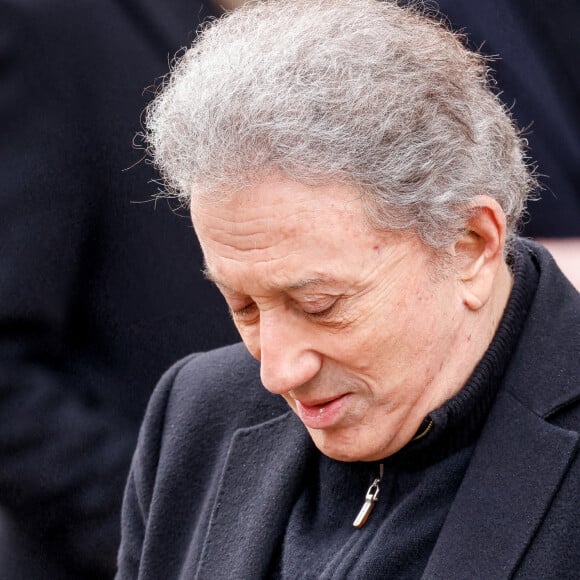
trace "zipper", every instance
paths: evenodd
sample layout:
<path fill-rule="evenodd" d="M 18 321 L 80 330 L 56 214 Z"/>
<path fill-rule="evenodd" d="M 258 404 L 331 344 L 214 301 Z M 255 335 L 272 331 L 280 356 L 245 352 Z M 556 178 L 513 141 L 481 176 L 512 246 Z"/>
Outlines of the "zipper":
<path fill-rule="evenodd" d="M 380 488 L 379 484 L 381 483 L 384 472 L 384 463 L 379 463 L 379 475 L 370 485 L 366 493 L 364 502 L 356 517 L 353 522 L 353 526 L 358 529 L 362 528 L 366 523 L 371 514 L 378 499 Z M 425 437 L 432 429 L 434 424 L 432 419 L 428 419 L 425 427 L 410 441 L 416 441 Z"/>
<path fill-rule="evenodd" d="M 359 511 L 353 523 L 354 527 L 359 529 L 364 526 L 373 510 L 375 505 L 378 500 L 380 489 L 379 485 L 383 477 L 384 469 L 384 465 L 382 462 L 379 466 L 379 477 L 374 479 L 367 491 L 363 505 Z"/>
<path fill-rule="evenodd" d="M 413 437 L 412 442 L 417 441 L 425 437 L 432 429 L 434 424 L 432 419 L 428 418 L 427 423 L 423 429 L 423 430 L 418 433 Z"/>

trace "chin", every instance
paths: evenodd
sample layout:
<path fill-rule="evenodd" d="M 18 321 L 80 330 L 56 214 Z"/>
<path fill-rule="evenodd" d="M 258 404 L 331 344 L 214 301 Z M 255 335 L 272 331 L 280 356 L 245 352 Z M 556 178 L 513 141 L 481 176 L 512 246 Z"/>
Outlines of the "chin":
<path fill-rule="evenodd" d="M 366 462 L 375 461 L 383 458 L 390 454 L 379 446 L 366 446 L 356 442 L 355 438 L 313 430 L 309 430 L 314 443 L 320 452 L 333 460 L 345 462 Z"/>

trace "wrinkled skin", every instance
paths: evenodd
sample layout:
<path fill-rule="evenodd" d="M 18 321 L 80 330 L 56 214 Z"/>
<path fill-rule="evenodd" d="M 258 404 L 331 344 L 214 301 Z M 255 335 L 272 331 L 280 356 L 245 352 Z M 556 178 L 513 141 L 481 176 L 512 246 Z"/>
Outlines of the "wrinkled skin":
<path fill-rule="evenodd" d="M 367 223 L 358 194 L 348 186 L 333 184 L 315 188 L 281 179 L 269 179 L 219 202 L 192 201 L 192 219 L 205 256 L 207 275 L 214 280 L 225 297 L 242 338 L 251 354 L 261 362 L 261 381 L 269 391 L 281 395 L 302 420 L 320 451 L 337 460 L 375 460 L 393 454 L 413 438 L 426 414 L 457 393 L 490 341 L 497 320 L 490 321 L 481 332 L 473 332 L 473 322 L 482 306 L 472 307 L 454 270 L 435 271 L 436 255 L 414 235 L 373 230 Z"/>

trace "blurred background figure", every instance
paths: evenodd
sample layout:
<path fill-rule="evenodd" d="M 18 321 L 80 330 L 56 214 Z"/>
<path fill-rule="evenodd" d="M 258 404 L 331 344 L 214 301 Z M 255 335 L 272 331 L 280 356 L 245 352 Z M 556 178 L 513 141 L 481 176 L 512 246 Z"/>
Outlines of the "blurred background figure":
<path fill-rule="evenodd" d="M 202 1 L 178 0 L 69 1 L 65 0 L 0 0 L 0 576 L 3 580 L 82 579 L 113 577 L 119 534 L 119 513 L 124 485 L 144 408 L 155 384 L 168 364 L 189 352 L 209 349 L 238 340 L 220 296 L 200 275 L 201 259 L 186 211 L 178 211 L 163 200 L 154 203 L 154 171 L 140 160 L 142 152 L 132 148 L 132 138 L 140 128 L 140 113 L 151 96 L 143 90 L 167 70 L 167 63 L 180 47 L 190 45 L 199 22 L 218 15 L 221 8 Z"/>
<path fill-rule="evenodd" d="M 483 54 L 499 57 L 490 64 L 496 72 L 494 76 L 502 90 L 501 98 L 510 108 L 519 126 L 525 128 L 532 159 L 538 163 L 539 180 L 544 188 L 540 199 L 529 204 L 529 218 L 523 233 L 544 243 L 555 256 L 559 265 L 580 290 L 580 106 L 580 3 L 567 0 L 480 0 L 476 2 L 465 0 L 439 0 L 438 4 L 442 12 L 448 16 L 454 29 L 461 29 L 467 34 L 471 48 L 479 48 Z"/>

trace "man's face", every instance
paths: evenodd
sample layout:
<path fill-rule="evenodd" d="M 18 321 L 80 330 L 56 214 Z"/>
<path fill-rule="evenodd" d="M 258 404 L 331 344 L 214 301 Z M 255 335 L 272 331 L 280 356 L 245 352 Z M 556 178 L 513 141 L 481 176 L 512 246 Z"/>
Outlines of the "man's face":
<path fill-rule="evenodd" d="M 267 390 L 281 395 L 303 422 L 320 451 L 337 460 L 376 460 L 394 453 L 412 439 L 426 414 L 452 396 L 463 307 L 452 276 L 433 275 L 433 255 L 416 237 L 371 229 L 366 223 L 358 193 L 345 185 L 330 185 L 314 188 L 284 180 L 269 180 L 219 203 L 199 201 L 192 203 L 192 218 L 205 255 L 208 274 L 217 284 L 228 303 L 239 332 L 250 353 L 261 362 L 261 379 Z"/>

